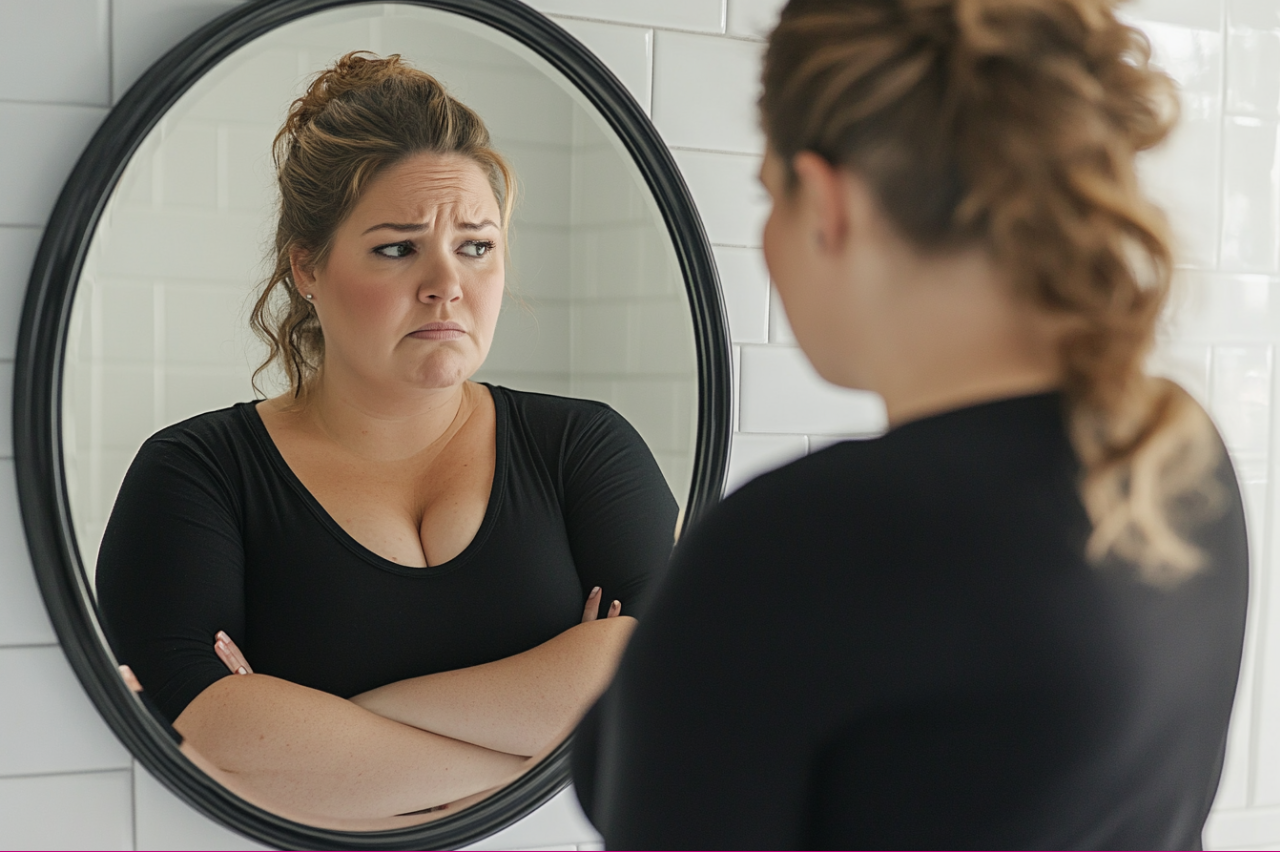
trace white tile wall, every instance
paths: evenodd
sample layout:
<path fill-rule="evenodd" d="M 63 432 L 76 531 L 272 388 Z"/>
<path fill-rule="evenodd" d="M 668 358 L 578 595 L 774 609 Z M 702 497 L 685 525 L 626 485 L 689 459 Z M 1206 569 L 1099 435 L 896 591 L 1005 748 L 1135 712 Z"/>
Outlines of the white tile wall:
<path fill-rule="evenodd" d="M 1280 583 L 1274 576 L 1279 553 L 1269 532 L 1280 525 L 1277 425 L 1272 413 L 1278 390 L 1273 348 L 1280 340 L 1276 125 L 1280 114 L 1280 0 L 1140 0 L 1125 9 L 1151 36 L 1157 55 L 1184 87 L 1184 122 L 1172 144 L 1148 157 L 1143 173 L 1154 195 L 1165 202 L 1183 241 L 1185 297 L 1165 331 L 1157 361 L 1213 407 L 1232 443 L 1245 484 L 1256 570 L 1248 657 L 1222 794 L 1205 836 L 1210 848 L 1280 848 Z M 825 445 L 835 434 L 875 428 L 874 402 L 836 392 L 805 371 L 778 304 L 771 302 L 757 250 L 766 201 L 755 180 L 760 140 L 750 119 L 755 82 L 749 59 L 780 4 L 777 0 L 534 0 L 604 58 L 666 133 L 716 245 L 733 329 L 740 403 L 730 476 L 732 488 L 771 466 Z M 0 462 L 0 667 L 26 684 L 20 695 L 37 697 L 30 708 L 0 710 L 0 847 L 181 848 L 252 848 L 190 810 L 123 757 L 74 685 L 42 615 L 20 536 L 9 461 Z M 72 163 L 103 115 L 103 80 L 112 102 L 159 56 L 197 26 L 236 4 L 231 0 L 8 0 L 0 5 L 0 353 L 0 362 L 12 359 L 16 317 L 38 233 Z M 593 848 L 594 836 L 565 797 L 482 846 Z M 74 51 L 73 61 L 49 74 L 22 73 L 27 57 Z M 64 11 L 73 6 L 87 11 L 69 27 Z M 104 47 L 101 22 L 105 7 L 111 22 Z"/>

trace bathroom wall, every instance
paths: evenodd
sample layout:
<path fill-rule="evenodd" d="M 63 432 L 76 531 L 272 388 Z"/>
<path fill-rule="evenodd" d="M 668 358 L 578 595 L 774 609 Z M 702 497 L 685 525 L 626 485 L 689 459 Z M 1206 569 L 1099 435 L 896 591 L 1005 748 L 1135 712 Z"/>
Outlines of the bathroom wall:
<path fill-rule="evenodd" d="M 1184 87 L 1184 121 L 1174 141 L 1143 163 L 1148 186 L 1168 207 L 1182 238 L 1181 295 L 1166 324 L 1155 367 L 1179 378 L 1208 405 L 1225 433 L 1245 486 L 1255 573 L 1248 651 L 1223 783 L 1205 839 L 1210 848 L 1280 848 L 1280 586 L 1274 567 L 1280 554 L 1270 532 L 1280 527 L 1275 351 L 1280 332 L 1280 0 L 1142 0 L 1127 11 L 1151 36 L 1158 57 Z M 96 716 L 61 656 L 35 587 L 17 510 L 8 412 L 19 309 L 39 234 L 67 172 L 107 110 L 151 61 L 234 0 L 8 0 L 0 5 L 0 408 L 0 677 L 6 699 L 0 706 L 0 847 L 185 848 L 257 848 L 186 808 L 132 761 Z M 827 387 L 807 368 L 770 293 L 758 247 L 765 200 L 754 178 L 762 143 L 752 112 L 760 40 L 779 4 L 776 0 L 535 0 L 532 5 L 552 15 L 598 53 L 649 111 L 685 174 L 715 245 L 732 327 L 737 378 L 737 405 L 730 485 L 843 437 L 873 434 L 883 427 L 883 412 L 875 398 Z M 522 823 L 478 845 L 487 848 L 589 848 L 598 841 L 564 794 Z"/>

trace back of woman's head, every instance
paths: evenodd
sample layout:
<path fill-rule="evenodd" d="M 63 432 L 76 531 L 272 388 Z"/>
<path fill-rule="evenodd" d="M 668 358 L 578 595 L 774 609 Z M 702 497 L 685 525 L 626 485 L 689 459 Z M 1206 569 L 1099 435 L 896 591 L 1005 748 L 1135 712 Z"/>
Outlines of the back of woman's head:
<path fill-rule="evenodd" d="M 397 54 L 382 59 L 361 50 L 346 55 L 315 77 L 304 96 L 294 101 L 273 145 L 279 198 L 273 269 L 252 312 L 251 325 L 269 347 L 268 357 L 255 373 L 255 378 L 275 363 L 283 371 L 295 398 L 301 395 L 323 360 L 324 340 L 316 314 L 293 282 L 292 261 L 296 252 L 311 266 L 323 266 L 335 231 L 351 212 L 369 181 L 388 167 L 415 153 L 465 156 L 477 163 L 486 175 L 500 206 L 504 234 L 509 224 L 515 193 L 515 176 L 506 162 L 491 146 L 489 133 L 479 115 L 451 96 L 435 78 L 403 62 Z"/>
<path fill-rule="evenodd" d="M 1216 436 L 1200 408 L 1177 385 L 1145 376 L 1143 367 L 1169 287 L 1173 263 L 1164 217 L 1141 193 L 1135 171 L 1135 154 L 1164 140 L 1177 114 L 1176 96 L 1169 77 L 1149 66 L 1150 48 L 1142 33 L 1117 21 L 1111 0 L 791 0 L 771 36 L 764 67 L 761 113 L 769 143 L 785 164 L 805 150 L 859 173 L 873 190 L 885 215 L 919 251 L 936 253 L 982 245 L 1014 284 L 1014 295 L 1063 318 L 1068 329 L 1061 352 L 1072 438 L 1085 468 L 1081 495 L 1095 527 L 1087 552 L 1096 560 L 1113 553 L 1136 563 L 1148 581 L 1174 582 L 1198 569 L 1204 557 L 1178 530 L 1187 505 L 1205 506 L 1217 499 L 1207 476 L 1220 456 Z"/>

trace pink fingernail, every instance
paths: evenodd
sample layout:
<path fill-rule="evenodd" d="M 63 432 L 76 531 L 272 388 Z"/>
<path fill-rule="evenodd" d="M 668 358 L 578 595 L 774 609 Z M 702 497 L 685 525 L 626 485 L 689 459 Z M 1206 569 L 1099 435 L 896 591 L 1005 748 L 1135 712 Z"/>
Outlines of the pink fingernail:
<path fill-rule="evenodd" d="M 590 596 L 594 596 L 598 595 L 602 591 L 600 586 L 596 586 L 591 590 Z"/>
<path fill-rule="evenodd" d="M 247 672 L 244 666 L 238 668 L 238 674 L 244 675 L 248 673 Z"/>

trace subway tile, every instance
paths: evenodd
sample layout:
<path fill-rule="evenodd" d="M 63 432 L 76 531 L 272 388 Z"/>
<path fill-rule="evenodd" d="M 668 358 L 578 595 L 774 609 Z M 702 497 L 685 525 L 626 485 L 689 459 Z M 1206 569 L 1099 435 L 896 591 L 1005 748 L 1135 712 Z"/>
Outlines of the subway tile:
<path fill-rule="evenodd" d="M 218 130 L 216 124 L 188 119 L 172 123 L 164 135 L 158 151 L 161 163 L 160 192 L 161 204 L 166 207 L 198 207 L 213 210 L 218 206 L 217 178 L 218 172 Z"/>
<path fill-rule="evenodd" d="M 1137 0 L 1126 4 L 1123 8 L 1124 15 L 1141 23 L 1158 22 L 1206 30 L 1216 30 L 1221 28 L 1224 0 Z"/>
<path fill-rule="evenodd" d="M 129 754 L 106 726 L 82 689 L 60 648 L 51 646 L 35 647 L 0 647 L 0 680 L 12 696 L 21 696 L 21 701 L 7 701 L 0 705 L 0 729 L 6 733 L 0 740 L 0 776 L 25 775 L 126 768 L 131 764 Z"/>
<path fill-rule="evenodd" d="M 1263 29 L 1280 28 L 1280 6 L 1273 0 L 1227 0 L 1228 22 L 1230 26 Z"/>
<path fill-rule="evenodd" d="M 145 362 L 149 365 L 155 356 L 155 286 L 148 282 L 122 281 L 101 281 L 97 288 L 100 294 L 97 306 L 100 315 L 98 348 L 103 359 L 114 362 Z"/>
<path fill-rule="evenodd" d="M 264 850 L 268 848 L 225 827 L 190 807 L 150 774 L 145 768 L 135 762 L 133 774 L 133 790 L 136 839 L 134 848 L 140 850 L 199 850 L 214 849 L 237 850 Z"/>
<path fill-rule="evenodd" d="M 682 295 L 666 299 L 637 300 L 628 306 L 628 372 L 634 374 L 683 375 L 696 375 L 696 347 L 692 322 L 687 300 Z"/>
<path fill-rule="evenodd" d="M 257 398 L 251 386 L 251 369 L 200 367 L 172 367 L 165 370 L 163 417 L 165 424 L 172 424 L 209 411 L 228 407 L 236 403 Z M 118 478 L 110 477 L 104 472 L 104 479 L 115 483 L 111 494 L 122 479 L 128 459 L 120 469 Z"/>
<path fill-rule="evenodd" d="M 601 304 L 575 303 L 572 308 L 572 369 L 576 372 L 602 374 L 625 373 L 628 368 L 628 313 L 626 304 L 610 303 Z"/>
<path fill-rule="evenodd" d="M 1255 697 L 1260 661 L 1258 656 L 1260 619 L 1259 607 L 1254 603 L 1249 609 L 1240 675 L 1228 732 L 1224 765 L 1214 805 L 1217 810 L 1246 807 L 1249 803 L 1249 789 L 1253 766 L 1253 740 L 1256 702 Z M 1265 536 L 1267 480 L 1251 479 L 1247 470 L 1253 465 L 1244 465 L 1237 470 L 1245 504 L 1251 559 L 1251 587 L 1255 596 L 1264 583 L 1262 573 Z M 1260 472 L 1265 478 L 1266 470 L 1263 466 Z"/>
<path fill-rule="evenodd" d="M 8 36 L 0 53 L 0 100 L 11 100 L 107 106 L 109 102 L 108 0 L 9 0 L 0 6 L 0 30 Z"/>
<path fill-rule="evenodd" d="M 551 145 L 535 145 L 524 143 L 513 143 L 502 146 L 503 153 L 509 160 L 519 180 L 519 222 L 535 224 L 546 227 L 570 225 L 572 190 L 571 184 L 572 150 L 566 137 L 563 144 Z"/>
<path fill-rule="evenodd" d="M 769 309 L 770 291 L 768 271 L 763 260 L 762 251 L 755 249 L 715 246 L 713 250 L 718 270 L 732 341 L 739 343 L 763 343 L 769 340 Z"/>
<path fill-rule="evenodd" d="M 882 432 L 886 425 L 883 401 L 873 393 L 844 389 L 831 384 L 819 377 L 798 347 L 769 346 L 742 346 L 740 431 L 745 432 L 833 435 L 864 435 Z"/>
<path fill-rule="evenodd" d="M 24 227 L 0 227 L 0 359 L 15 358 L 22 308 L 41 234 L 38 228 Z"/>
<path fill-rule="evenodd" d="M 248 366 L 249 359 L 246 349 L 250 333 L 247 328 L 248 292 L 229 286 L 203 285 L 174 285 L 165 287 L 163 299 L 164 335 L 164 358 L 168 365 L 223 365 L 243 368 Z M 147 317 L 139 317 L 139 329 L 148 327 Z"/>
<path fill-rule="evenodd" d="M 764 140 L 758 124 L 756 102 L 758 92 L 762 46 L 754 42 L 683 33 L 658 31 L 655 41 L 653 120 L 664 139 L 670 146 L 756 154 L 763 153 Z"/>
<path fill-rule="evenodd" d="M 786 4 L 785 0 L 728 0 L 727 17 L 727 32 L 733 35 L 765 39 L 776 24 L 781 10 Z"/>
<path fill-rule="evenodd" d="M 1276 838 L 1280 838 L 1280 807 L 1272 808 L 1256 808 L 1245 811 L 1221 811 L 1210 813 L 1203 832 L 1204 849 L 1211 850 L 1272 849 L 1280 848 Z"/>
<path fill-rule="evenodd" d="M 570 367 L 570 308 L 566 302 L 529 299 L 520 305 L 509 301 L 504 305 L 494 336 L 492 347 L 486 360 L 486 366 L 498 371 L 514 371 L 549 374 L 566 373 Z"/>
<path fill-rule="evenodd" d="M 146 69 L 187 36 L 218 16 L 241 4 L 245 0 L 112 0 L 112 102 L 118 101 Z"/>
<path fill-rule="evenodd" d="M 1223 210 L 1220 264 L 1222 268 L 1245 271 L 1274 272 L 1280 259 L 1280 149 L 1277 145 L 1277 124 L 1246 117 L 1236 117 L 1225 120 L 1223 130 Z"/>
<path fill-rule="evenodd" d="M 1183 120 L 1216 120 L 1221 113 L 1224 39 L 1222 33 L 1183 25 L 1151 22 L 1140 26 L 1151 42 L 1153 62 L 1168 73 L 1178 84 Z M 1203 0 L 1188 0 L 1199 5 Z"/>
<path fill-rule="evenodd" d="M 270 239 L 270 227 L 266 213 L 219 213 L 194 208 L 145 210 L 116 208 L 112 211 L 110 227 L 100 229 L 111 237 L 104 242 L 99 261 L 99 272 L 106 277 L 159 279 L 167 281 L 232 282 L 247 289 L 261 280 L 266 271 L 264 246 Z"/>
<path fill-rule="evenodd" d="M 664 379 L 653 380 L 644 377 L 632 378 L 618 378 L 613 382 L 612 405 L 641 435 L 652 452 L 658 453 L 690 452 L 693 444 L 696 420 L 696 380 L 691 376 L 688 381 Z"/>
<path fill-rule="evenodd" d="M 803 456 L 808 452 L 808 439 L 802 435 L 779 435 L 736 433 L 732 438 L 725 488 L 726 495 L 736 490 L 758 476 Z"/>
<path fill-rule="evenodd" d="M 592 19 L 599 21 L 719 33 L 724 31 L 724 0 L 602 0 L 531 0 L 530 6 L 548 15 L 560 15 Z"/>
<path fill-rule="evenodd" d="M 600 837 L 583 814 L 572 787 L 568 787 L 524 819 L 464 849 L 469 850 L 495 850 L 545 846 L 555 844 L 600 843 Z"/>
<path fill-rule="evenodd" d="M 527 298 L 570 298 L 572 269 L 576 256 L 571 247 L 571 233 L 569 229 L 521 222 L 512 226 L 509 235 L 510 260 L 506 267 L 506 286 L 512 301 Z"/>
<path fill-rule="evenodd" d="M 652 29 L 618 25 L 568 18 L 553 19 L 595 54 L 624 85 L 646 113 L 650 113 L 652 101 L 653 33 Z"/>
<path fill-rule="evenodd" d="M 771 286 L 770 291 L 769 326 L 769 343 L 795 344 L 795 338 L 789 323 L 782 300 L 776 289 Z"/>
<path fill-rule="evenodd" d="M 1174 252 L 1176 261 L 1204 269 L 1212 269 L 1217 265 L 1220 210 L 1217 201 L 1221 196 L 1220 171 L 1220 121 L 1190 119 L 1182 122 L 1167 141 L 1155 149 L 1140 156 L 1138 162 L 1140 176 L 1144 187 L 1156 203 L 1162 206 L 1168 216 L 1175 238 Z"/>
<path fill-rule="evenodd" d="M 1226 111 L 1231 114 L 1254 116 L 1274 120 L 1280 116 L 1280 31 L 1266 31 L 1251 29 L 1233 29 L 1228 32 L 1227 49 L 1227 86 Z"/>
<path fill-rule="evenodd" d="M 104 108 L 7 102 L 0 104 L 0 151 L 5 151 L 0 166 L 0 225 L 29 225 L 44 226 L 67 177 L 106 113 Z"/>
<path fill-rule="evenodd" d="M 1210 398 L 1210 411 L 1231 451 L 1261 456 L 1267 452 L 1270 441 L 1272 346 L 1215 346 L 1213 353 Z"/>
<path fill-rule="evenodd" d="M 66 849 L 126 850 L 134 848 L 131 778 L 131 771 L 117 771 L 6 778 L 0 778 L 0 845 L 7 849 L 57 850 Z"/>
<path fill-rule="evenodd" d="M 1210 344 L 1171 340 L 1160 340 L 1156 345 L 1146 368 L 1151 374 L 1171 379 L 1182 387 L 1206 408 L 1209 404 L 1209 376 L 1212 348 Z"/>
<path fill-rule="evenodd" d="M 95 377 L 103 400 L 99 434 L 100 448 L 136 452 L 144 440 L 155 431 L 154 415 L 156 408 L 155 368 L 151 365 L 120 364 L 104 364 Z"/>
<path fill-rule="evenodd" d="M 758 181 L 759 157 L 675 149 L 672 153 L 694 199 L 711 242 L 716 244 L 755 247 L 760 247 L 762 230 L 769 208 L 768 196 Z"/>
<path fill-rule="evenodd" d="M 1270 807 L 1275 809 L 1276 818 L 1269 836 L 1270 843 L 1280 840 L 1280 547 L 1276 540 L 1276 531 L 1280 529 L 1280 500 L 1272 498 L 1266 517 L 1271 540 L 1266 562 L 1251 590 L 1250 615 L 1259 619 L 1256 625 L 1257 658 L 1260 663 L 1253 684 L 1252 796 L 1248 804 L 1254 808 Z M 1206 834 L 1206 842 L 1212 834 L 1217 847 L 1228 848 L 1235 844 L 1268 842 L 1260 839 L 1249 840 L 1235 832 L 1244 830 L 1246 825 L 1228 821 Z M 1272 459 L 1270 469 L 1272 482 L 1280 482 L 1280 459 Z"/>
<path fill-rule="evenodd" d="M 521 68 L 472 66 L 446 82 L 451 93 L 481 116 L 492 135 L 496 146 L 505 153 L 513 142 L 541 145 L 568 145 L 572 140 L 572 115 L 575 105 L 571 96 L 561 89 L 557 81 L 525 66 Z"/>
<path fill-rule="evenodd" d="M 1224 274 L 1182 270 L 1177 275 L 1162 334 L 1169 340 L 1204 342 L 1234 342 L 1275 340 L 1280 336 L 1280 279 L 1272 276 L 1253 274 Z"/>
<path fill-rule="evenodd" d="M 0 461 L 0 646 L 50 644 L 57 641 L 43 604 L 28 549 L 19 507 L 14 461 L 6 459 Z M 0 745 L 5 741 L 0 735 Z"/>

